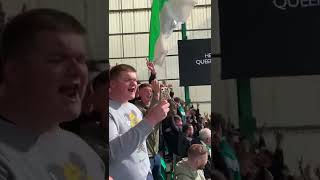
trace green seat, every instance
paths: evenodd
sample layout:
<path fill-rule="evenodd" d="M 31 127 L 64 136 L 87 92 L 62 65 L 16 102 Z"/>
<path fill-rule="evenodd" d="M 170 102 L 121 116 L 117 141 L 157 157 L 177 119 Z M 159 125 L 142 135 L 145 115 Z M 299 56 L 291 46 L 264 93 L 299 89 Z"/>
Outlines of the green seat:
<path fill-rule="evenodd" d="M 165 160 L 161 157 L 160 159 L 161 163 L 161 168 L 160 172 L 161 170 L 160 176 L 161 180 L 166 180 L 166 172 L 167 168 Z"/>

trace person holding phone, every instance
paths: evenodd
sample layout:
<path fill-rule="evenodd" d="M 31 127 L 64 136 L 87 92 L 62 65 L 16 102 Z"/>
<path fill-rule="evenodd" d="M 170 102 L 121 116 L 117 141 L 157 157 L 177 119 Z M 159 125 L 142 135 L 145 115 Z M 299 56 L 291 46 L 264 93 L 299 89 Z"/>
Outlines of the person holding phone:
<path fill-rule="evenodd" d="M 150 163 L 147 149 L 146 140 L 149 135 L 153 130 L 153 128 L 165 118 L 169 110 L 169 103 L 165 100 L 161 101 L 156 105 L 149 109 L 144 117 L 142 113 L 136 106 L 127 101 L 134 99 L 137 88 L 137 75 L 136 71 L 132 66 L 124 64 L 120 64 L 113 67 L 110 71 L 109 115 L 109 174 L 115 179 L 127 179 L 129 178 L 133 180 L 152 180 L 153 178 L 150 167 Z"/>

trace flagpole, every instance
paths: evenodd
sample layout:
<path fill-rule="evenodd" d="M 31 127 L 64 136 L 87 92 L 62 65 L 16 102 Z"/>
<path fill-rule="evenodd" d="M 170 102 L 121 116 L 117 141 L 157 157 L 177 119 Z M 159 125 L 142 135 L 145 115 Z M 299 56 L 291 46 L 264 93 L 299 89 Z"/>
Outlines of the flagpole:
<path fill-rule="evenodd" d="M 190 97 L 189 86 L 185 86 L 184 88 L 185 92 L 185 97 L 186 105 L 189 106 L 191 102 Z M 182 38 L 182 40 L 186 40 L 188 39 L 187 36 L 187 32 L 186 25 L 184 22 L 181 26 Z"/>

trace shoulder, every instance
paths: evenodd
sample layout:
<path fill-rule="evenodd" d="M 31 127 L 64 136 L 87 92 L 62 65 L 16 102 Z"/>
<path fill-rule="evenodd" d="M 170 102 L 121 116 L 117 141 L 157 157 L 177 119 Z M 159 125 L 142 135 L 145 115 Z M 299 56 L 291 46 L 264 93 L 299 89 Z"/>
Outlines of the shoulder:
<path fill-rule="evenodd" d="M 185 174 L 178 174 L 177 176 L 176 174 L 175 180 L 193 180 L 192 177 L 189 176 Z"/>
<path fill-rule="evenodd" d="M 201 142 L 199 138 L 195 138 L 191 140 L 191 144 L 201 144 Z"/>
<path fill-rule="evenodd" d="M 72 150 L 76 151 L 80 154 L 84 155 L 85 156 L 86 154 L 92 156 L 90 157 L 96 160 L 99 161 L 101 160 L 98 155 L 93 149 L 93 148 L 88 145 L 86 141 L 81 138 L 77 135 L 71 132 L 61 129 L 59 129 L 60 138 L 63 139 L 64 143 L 65 144 L 69 146 Z"/>
<path fill-rule="evenodd" d="M 135 113 L 136 114 L 140 116 L 142 119 L 143 114 L 141 110 L 135 105 L 131 103 L 128 103 L 127 107 L 131 112 L 134 111 Z"/>
<path fill-rule="evenodd" d="M 69 131 L 63 129 L 59 129 L 56 131 L 58 131 L 60 138 L 62 138 L 67 141 L 68 141 L 81 145 L 88 147 L 90 146 L 79 136 Z"/>
<path fill-rule="evenodd" d="M 140 109 L 141 108 L 143 108 L 143 105 L 141 100 L 137 100 L 133 103 L 130 103 L 130 104 L 135 106 Z"/>
<path fill-rule="evenodd" d="M 114 101 L 110 100 L 109 101 L 109 110 L 115 110 L 117 106 L 117 105 Z M 119 106 L 118 105 L 118 107 L 119 107 Z"/>
<path fill-rule="evenodd" d="M 61 129 L 57 130 L 59 131 L 60 135 L 64 142 L 62 143 L 69 147 L 65 150 L 70 152 L 78 154 L 83 159 L 84 159 L 87 164 L 90 164 L 96 167 L 102 167 L 103 171 L 105 167 L 104 167 L 103 163 L 104 164 L 102 160 L 96 151 L 84 140 L 77 135 L 65 130 Z"/>
<path fill-rule="evenodd" d="M 129 108 L 133 110 L 140 111 L 138 107 L 136 105 L 129 102 L 128 105 Z"/>

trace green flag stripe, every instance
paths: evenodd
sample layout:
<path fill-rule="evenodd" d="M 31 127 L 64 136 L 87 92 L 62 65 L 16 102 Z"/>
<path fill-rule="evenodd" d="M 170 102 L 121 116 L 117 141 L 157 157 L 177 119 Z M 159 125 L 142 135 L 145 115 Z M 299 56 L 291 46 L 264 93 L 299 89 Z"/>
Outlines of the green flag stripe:
<path fill-rule="evenodd" d="M 154 61 L 154 56 L 155 52 L 156 44 L 160 35 L 160 14 L 162 10 L 164 5 L 167 0 L 153 0 L 151 11 L 150 27 L 149 42 L 149 59 L 150 61 Z"/>

